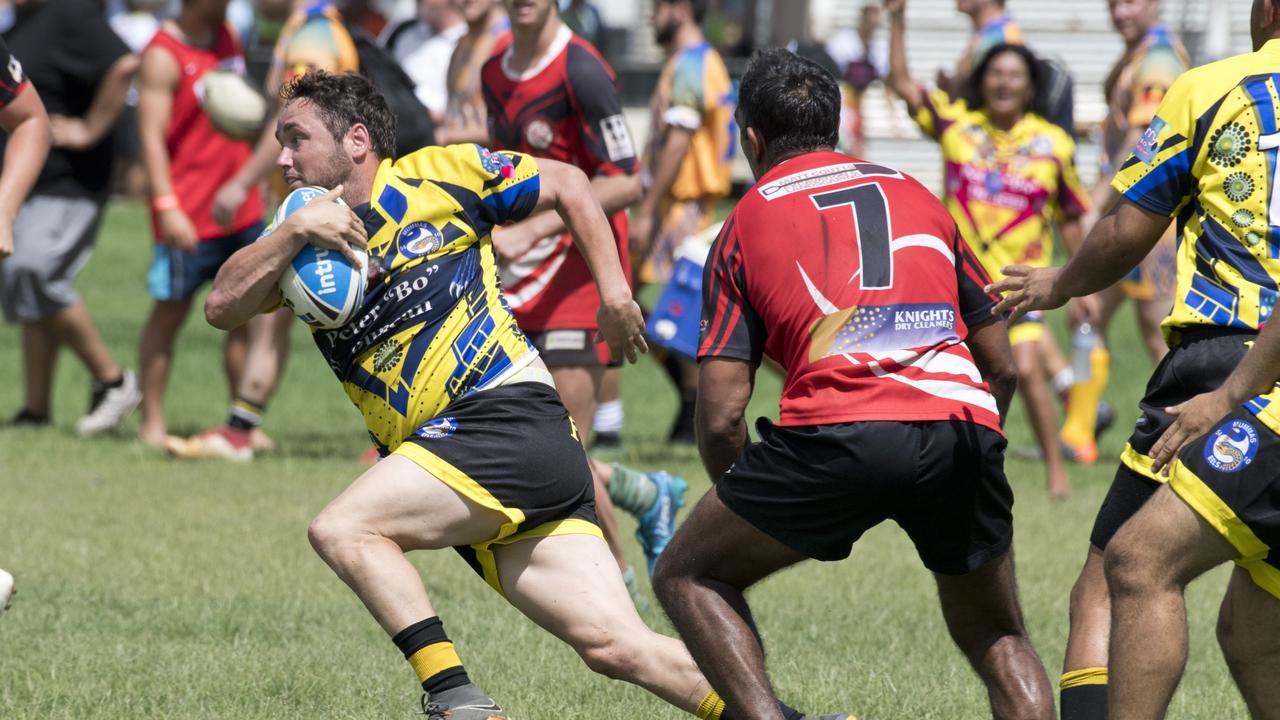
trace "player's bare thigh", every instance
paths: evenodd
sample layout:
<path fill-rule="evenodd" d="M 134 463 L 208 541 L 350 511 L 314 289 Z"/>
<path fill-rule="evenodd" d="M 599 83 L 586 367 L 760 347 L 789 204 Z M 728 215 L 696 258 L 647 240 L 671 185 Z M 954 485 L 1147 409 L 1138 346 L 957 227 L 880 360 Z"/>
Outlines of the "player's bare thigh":
<path fill-rule="evenodd" d="M 354 531 L 372 533 L 395 541 L 403 550 L 432 549 L 479 543 L 495 538 L 508 518 L 501 511 L 485 507 L 459 493 L 412 460 L 393 454 L 377 463 L 358 478 L 318 515 L 312 526 L 337 524 Z"/>

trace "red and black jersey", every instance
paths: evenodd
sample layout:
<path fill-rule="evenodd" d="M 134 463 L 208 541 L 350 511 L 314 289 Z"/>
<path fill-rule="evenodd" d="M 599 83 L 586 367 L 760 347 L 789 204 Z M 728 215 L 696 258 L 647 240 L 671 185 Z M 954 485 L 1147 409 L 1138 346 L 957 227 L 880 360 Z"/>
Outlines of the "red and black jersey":
<path fill-rule="evenodd" d="M 780 425 L 813 425 L 860 421 L 969 421 L 1000 431 L 998 408 L 965 343 L 969 327 L 991 321 L 996 298 L 983 290 L 990 280 L 958 234 L 955 223 L 940 202 L 915 180 L 895 170 L 832 152 L 817 152 L 789 160 L 769 171 L 735 208 L 714 245 L 704 273 L 700 356 L 759 362 L 766 353 L 787 371 L 780 407 Z"/>
<path fill-rule="evenodd" d="M 495 149 L 517 151 L 578 166 L 590 177 L 638 173 L 638 159 L 624 118 L 616 75 L 595 49 L 563 26 L 541 63 L 519 75 L 509 69 L 510 47 L 488 59 L 482 70 L 482 86 L 489 119 L 490 136 Z M 504 291 L 521 327 L 529 331 L 574 328 L 595 329 L 599 299 L 586 263 L 567 234 L 541 240 L 503 271 Z M 610 218 L 624 268 L 628 268 L 628 228 L 625 211 Z"/>
<path fill-rule="evenodd" d="M 11 53 L 4 41 L 0 39 L 0 61 L 5 64 L 4 70 L 0 72 L 0 110 L 8 106 L 18 95 L 28 83 L 22 69 L 21 63 Z"/>

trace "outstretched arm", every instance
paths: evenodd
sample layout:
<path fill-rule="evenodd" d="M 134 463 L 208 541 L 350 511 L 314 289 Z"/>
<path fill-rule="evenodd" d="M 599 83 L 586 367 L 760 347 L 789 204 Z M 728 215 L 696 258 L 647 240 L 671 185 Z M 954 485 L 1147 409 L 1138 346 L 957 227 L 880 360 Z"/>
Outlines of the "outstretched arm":
<path fill-rule="evenodd" d="M 611 227 L 605 214 L 592 192 L 592 184 L 580 169 L 572 165 L 545 159 L 538 159 L 541 178 L 539 201 L 534 211 L 554 209 L 573 237 L 595 280 L 601 301 L 599 316 L 599 334 L 608 345 L 613 358 L 625 357 L 635 363 L 638 353 L 648 352 L 644 337 L 644 322 L 639 308 L 634 301 L 621 264 Z"/>
<path fill-rule="evenodd" d="M 923 92 L 918 84 L 911 77 L 907 58 L 906 41 L 906 27 L 905 14 L 906 0 L 885 0 L 884 6 L 890 17 L 890 53 L 889 72 L 885 81 L 887 86 L 907 103 L 909 111 L 913 114 L 922 106 L 924 101 Z"/>
<path fill-rule="evenodd" d="M 1031 311 L 1053 309 L 1061 306 L 1071 298 L 1089 295 L 1109 287 L 1122 278 L 1142 261 L 1158 241 L 1170 222 L 1170 218 L 1147 211 L 1128 200 L 1123 200 L 1095 225 L 1087 238 L 1065 267 L 1035 269 L 1025 266 L 1004 267 L 1005 278 L 989 287 L 987 291 L 1004 293 L 1004 299 L 992 311 L 997 314 L 1011 312 L 1014 320 Z"/>
<path fill-rule="evenodd" d="M 22 204 L 31 190 L 44 164 L 50 145 L 50 127 L 44 106 L 35 88 L 28 84 L 13 101 L 0 110 L 0 127 L 10 136 L 4 156 L 3 172 L 0 176 L 0 260 L 13 253 L 12 227 Z"/>

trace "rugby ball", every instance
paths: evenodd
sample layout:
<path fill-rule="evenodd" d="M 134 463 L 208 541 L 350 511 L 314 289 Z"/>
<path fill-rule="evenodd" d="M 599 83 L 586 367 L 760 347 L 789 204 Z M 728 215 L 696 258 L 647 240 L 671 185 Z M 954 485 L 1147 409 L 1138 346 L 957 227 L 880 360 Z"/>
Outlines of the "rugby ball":
<path fill-rule="evenodd" d="M 257 139 L 266 118 L 267 106 L 265 98 L 241 75 L 232 70 L 215 70 L 207 71 L 201 78 L 201 90 L 202 106 L 212 125 L 219 132 L 233 139 L 244 141 Z"/>
<path fill-rule="evenodd" d="M 366 285 L 367 252 L 353 247 L 360 261 L 358 266 L 353 266 L 340 252 L 308 244 L 302 248 L 279 278 L 278 282 L 284 301 L 300 319 L 313 327 L 324 329 L 335 329 L 346 325 L 358 311 L 364 300 Z M 289 194 L 276 212 L 268 232 L 277 227 L 291 214 L 327 192 L 324 188 L 312 186 L 297 189 Z"/>

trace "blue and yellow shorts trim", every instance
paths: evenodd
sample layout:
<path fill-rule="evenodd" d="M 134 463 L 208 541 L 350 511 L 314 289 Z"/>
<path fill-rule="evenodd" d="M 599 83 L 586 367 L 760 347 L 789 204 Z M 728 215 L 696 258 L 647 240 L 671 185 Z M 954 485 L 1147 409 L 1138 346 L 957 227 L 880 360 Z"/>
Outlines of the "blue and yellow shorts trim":
<path fill-rule="evenodd" d="M 1043 313 L 1039 311 L 1031 311 L 1008 326 L 1007 330 L 1011 347 L 1028 342 L 1039 342 L 1045 335 L 1045 321 Z"/>
<path fill-rule="evenodd" d="M 456 549 L 493 588 L 503 593 L 493 549 L 530 539 L 571 534 L 585 534 L 603 538 L 596 522 L 593 482 L 585 451 L 574 431 L 573 424 L 553 387 L 540 382 L 520 382 L 473 393 L 451 403 L 442 414 L 425 423 L 393 452 L 412 461 L 466 499 L 506 518 L 492 539 Z"/>
<path fill-rule="evenodd" d="M 1229 415 L 1211 431 L 1184 448 L 1170 470 L 1170 488 L 1232 545 L 1239 553 L 1236 563 L 1246 570 L 1257 585 L 1280 600 L 1280 521 L 1280 437 L 1242 407 Z"/>

